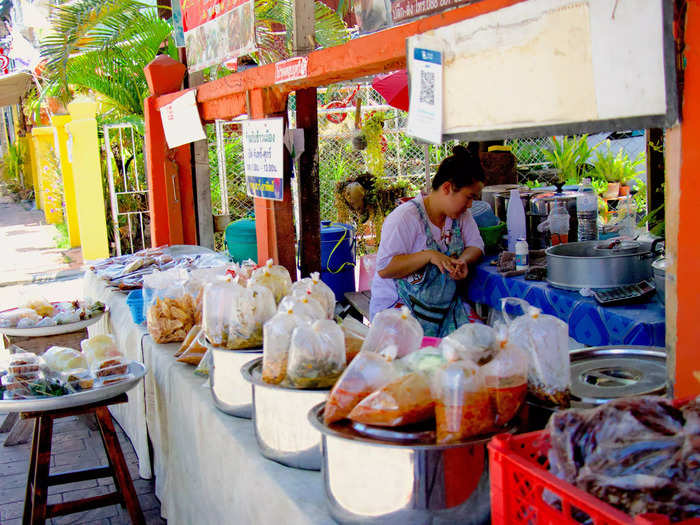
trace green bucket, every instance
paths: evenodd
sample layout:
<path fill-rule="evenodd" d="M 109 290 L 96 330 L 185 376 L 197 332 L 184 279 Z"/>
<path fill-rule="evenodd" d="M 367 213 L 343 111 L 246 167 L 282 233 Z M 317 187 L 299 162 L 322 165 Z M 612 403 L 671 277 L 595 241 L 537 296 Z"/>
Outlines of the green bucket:
<path fill-rule="evenodd" d="M 488 227 L 479 228 L 479 231 L 484 242 L 486 252 L 497 248 L 506 228 L 506 223 L 501 221 L 496 225 Z"/>
<path fill-rule="evenodd" d="M 225 238 L 229 253 L 233 260 L 237 262 L 242 262 L 250 258 L 257 263 L 257 244 L 255 219 L 241 219 L 231 223 L 226 227 L 225 234 Z"/>

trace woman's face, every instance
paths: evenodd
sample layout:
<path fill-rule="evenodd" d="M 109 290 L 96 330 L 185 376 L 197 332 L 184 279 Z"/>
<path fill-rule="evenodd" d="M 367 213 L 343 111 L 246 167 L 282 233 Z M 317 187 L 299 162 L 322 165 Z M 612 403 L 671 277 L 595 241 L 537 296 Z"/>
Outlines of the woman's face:
<path fill-rule="evenodd" d="M 456 219 L 472 206 L 473 200 L 478 199 L 480 193 L 484 186 L 483 182 L 477 182 L 469 186 L 463 187 L 457 190 L 450 183 L 450 192 L 446 201 L 446 215 L 453 219 Z"/>

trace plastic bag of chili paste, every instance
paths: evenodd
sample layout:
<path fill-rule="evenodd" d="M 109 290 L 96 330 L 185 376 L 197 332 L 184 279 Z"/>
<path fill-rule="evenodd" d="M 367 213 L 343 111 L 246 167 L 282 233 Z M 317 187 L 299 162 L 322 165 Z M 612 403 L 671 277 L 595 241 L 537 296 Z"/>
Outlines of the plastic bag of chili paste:
<path fill-rule="evenodd" d="M 485 433 L 493 429 L 495 420 L 495 412 L 481 371 L 475 363 L 468 361 L 457 361 L 439 370 L 434 377 L 433 386 L 433 396 L 435 400 L 435 409 L 437 436 L 437 443 L 449 443 L 458 442 L 467 438 Z"/>
<path fill-rule="evenodd" d="M 399 358 L 416 351 L 420 347 L 423 337 L 423 328 L 411 314 L 409 309 L 405 306 L 400 309 L 388 309 L 377 313 L 373 320 L 366 338 L 362 346 L 362 350 L 378 352 L 391 345 L 397 346 Z"/>

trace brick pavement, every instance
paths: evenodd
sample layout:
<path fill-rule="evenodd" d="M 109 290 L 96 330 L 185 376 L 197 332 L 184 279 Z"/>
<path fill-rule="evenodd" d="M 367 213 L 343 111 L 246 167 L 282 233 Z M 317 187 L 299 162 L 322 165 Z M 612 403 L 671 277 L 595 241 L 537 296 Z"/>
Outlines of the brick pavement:
<path fill-rule="evenodd" d="M 89 430 L 87 426 L 75 416 L 55 421 L 52 447 L 51 474 L 108 464 L 99 432 Z M 30 448 L 30 444 L 11 447 L 0 446 L 0 524 L 5 525 L 17 525 L 21 523 L 23 509 Z M 160 504 L 155 496 L 153 480 L 139 479 L 136 454 L 128 439 L 115 422 L 121 446 L 131 474 L 148 525 L 166 524 L 165 520 L 160 518 Z M 46 522 L 53 525 L 84 524 L 121 525 L 130 523 L 128 513 L 118 505 L 115 505 L 51 519 Z M 51 487 L 49 489 L 48 503 L 53 503 L 108 493 L 114 489 L 111 477 Z"/>

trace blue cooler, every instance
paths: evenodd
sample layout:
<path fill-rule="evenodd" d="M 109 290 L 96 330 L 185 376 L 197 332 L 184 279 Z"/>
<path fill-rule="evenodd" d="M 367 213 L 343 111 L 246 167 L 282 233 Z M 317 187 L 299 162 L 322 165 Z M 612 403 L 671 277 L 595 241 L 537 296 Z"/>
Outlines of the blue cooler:
<path fill-rule="evenodd" d="M 349 225 L 341 223 L 332 223 L 328 221 L 322 221 L 321 228 L 321 280 L 333 290 L 337 301 L 343 300 L 345 292 L 352 292 L 356 291 L 355 282 L 355 257 L 354 228 Z"/>

